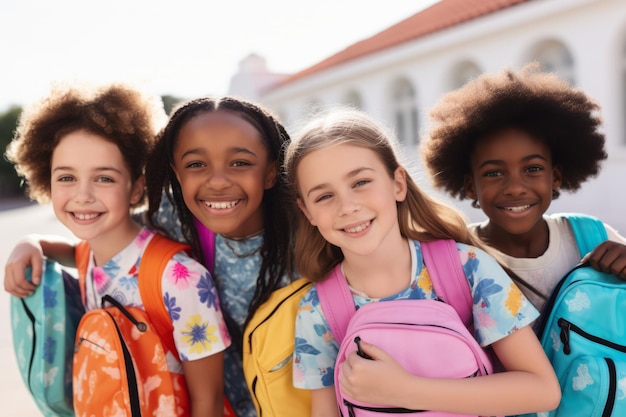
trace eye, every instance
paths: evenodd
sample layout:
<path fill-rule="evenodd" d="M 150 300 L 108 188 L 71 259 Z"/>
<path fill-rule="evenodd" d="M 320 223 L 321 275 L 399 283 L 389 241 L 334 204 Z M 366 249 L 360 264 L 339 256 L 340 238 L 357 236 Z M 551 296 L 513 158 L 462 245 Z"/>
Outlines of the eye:
<path fill-rule="evenodd" d="M 355 188 L 364 186 L 371 182 L 371 180 L 367 180 L 363 179 L 364 180 L 360 180 L 354 183 L 353 187 Z"/>
<path fill-rule="evenodd" d="M 324 201 L 329 199 L 333 196 L 330 194 L 322 194 L 314 199 L 315 204 L 316 203 Z"/>
<path fill-rule="evenodd" d="M 490 170 L 483 173 L 484 178 L 485 177 L 497 177 L 502 175 L 502 172 L 497 170 Z"/>
<path fill-rule="evenodd" d="M 193 161 L 186 164 L 185 163 L 185 168 L 200 168 L 205 166 L 205 164 L 199 161 Z"/>
<path fill-rule="evenodd" d="M 59 182 L 70 182 L 74 180 L 74 177 L 73 177 L 69 175 L 64 175 L 59 177 L 58 177 L 56 181 Z"/>
<path fill-rule="evenodd" d="M 545 170 L 544 169 L 542 166 L 536 165 L 537 166 L 532 166 L 527 168 L 527 172 L 534 173 L 540 172 Z"/>
<path fill-rule="evenodd" d="M 240 160 L 236 161 L 234 161 L 231 165 L 234 167 L 243 167 L 250 166 L 253 164 L 248 161 Z"/>
<path fill-rule="evenodd" d="M 96 182 L 105 183 L 113 183 L 116 181 L 112 178 L 107 176 L 101 176 L 96 178 Z"/>

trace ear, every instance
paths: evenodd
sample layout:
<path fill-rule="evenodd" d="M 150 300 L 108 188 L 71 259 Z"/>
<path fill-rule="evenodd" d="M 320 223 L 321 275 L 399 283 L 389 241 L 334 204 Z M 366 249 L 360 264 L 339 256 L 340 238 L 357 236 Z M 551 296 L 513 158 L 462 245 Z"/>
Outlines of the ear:
<path fill-rule="evenodd" d="M 562 183 L 562 170 L 561 166 L 553 166 L 553 180 L 552 187 L 554 190 L 558 190 L 561 187 Z"/>
<path fill-rule="evenodd" d="M 473 177 L 469 175 L 465 175 L 464 180 L 464 187 L 465 195 L 468 199 L 473 200 L 478 200 L 474 182 Z"/>
<path fill-rule="evenodd" d="M 145 175 L 141 175 L 140 177 L 136 179 L 132 186 L 130 197 L 130 205 L 134 205 L 138 203 L 144 195 L 146 183 Z"/>
<path fill-rule="evenodd" d="M 407 174 L 405 168 L 399 167 L 395 170 L 393 179 L 394 183 L 396 201 L 401 202 L 405 200 L 407 193 Z"/>
<path fill-rule="evenodd" d="M 313 218 L 303 202 L 300 198 L 297 198 L 297 204 L 300 209 L 304 214 L 311 224 L 311 225 L 316 226 L 316 224 Z"/>
<path fill-rule="evenodd" d="M 278 167 L 277 163 L 271 163 L 268 167 L 266 171 L 265 179 L 264 184 L 264 189 L 271 189 L 276 183 L 278 172 Z"/>

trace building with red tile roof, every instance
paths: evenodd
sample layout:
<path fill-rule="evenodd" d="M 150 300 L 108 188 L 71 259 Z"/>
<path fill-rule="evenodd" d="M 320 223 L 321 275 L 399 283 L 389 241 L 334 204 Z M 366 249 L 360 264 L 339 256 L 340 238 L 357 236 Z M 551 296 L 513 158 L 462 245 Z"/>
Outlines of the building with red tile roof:
<path fill-rule="evenodd" d="M 626 177 L 626 31 L 626 3 L 622 0 L 442 0 L 374 35 L 346 47 L 317 63 L 294 74 L 280 74 L 270 83 L 248 85 L 249 96 L 274 110 L 295 134 L 301 122 L 317 110 L 339 105 L 351 105 L 362 109 L 393 129 L 419 172 L 419 158 L 414 158 L 419 137 L 428 130 L 428 111 L 444 93 L 459 87 L 480 73 L 501 71 L 505 67 L 517 69 L 532 61 L 539 61 L 544 71 L 553 72 L 582 89 L 601 104 L 609 156 L 597 178 L 584 184 L 583 188 L 574 195 L 565 193 L 550 206 L 553 211 L 578 211 L 594 214 L 626 233 L 626 194 L 609 192 Z M 461 207 L 472 220 L 482 220 L 482 212 L 467 206 Z M 419 183 L 428 188 L 428 180 Z"/>

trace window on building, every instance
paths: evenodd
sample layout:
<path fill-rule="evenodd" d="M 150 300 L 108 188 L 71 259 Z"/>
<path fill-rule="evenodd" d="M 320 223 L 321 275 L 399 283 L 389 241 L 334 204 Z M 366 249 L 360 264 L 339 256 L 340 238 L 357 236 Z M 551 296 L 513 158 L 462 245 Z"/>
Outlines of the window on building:
<path fill-rule="evenodd" d="M 471 61 L 467 60 L 460 63 L 454 66 L 452 73 L 451 82 L 451 89 L 454 90 L 461 87 L 471 80 L 475 78 L 482 73 L 481 69 L 478 65 Z"/>
<path fill-rule="evenodd" d="M 410 145 L 417 144 L 418 140 L 418 111 L 416 103 L 416 93 L 411 82 L 404 78 L 400 78 L 393 83 L 392 90 L 392 100 L 393 116 L 395 131 L 399 141 L 405 145 Z"/>
<path fill-rule="evenodd" d="M 363 110 L 363 103 L 361 95 L 356 91 L 350 91 L 345 97 L 344 102 L 345 104 L 354 108 Z"/>
<path fill-rule="evenodd" d="M 540 43 L 535 47 L 530 59 L 539 62 L 542 71 L 547 72 L 554 73 L 571 84 L 575 86 L 574 64 L 574 60 L 572 55 L 565 45 L 561 42 L 556 40 L 547 40 Z"/>

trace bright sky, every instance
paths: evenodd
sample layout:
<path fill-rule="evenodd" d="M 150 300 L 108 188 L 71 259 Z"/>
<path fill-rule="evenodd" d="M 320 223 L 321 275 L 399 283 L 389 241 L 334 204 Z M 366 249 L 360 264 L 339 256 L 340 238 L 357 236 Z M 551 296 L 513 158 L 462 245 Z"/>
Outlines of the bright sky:
<path fill-rule="evenodd" d="M 65 0 L 2 0 L 0 4 L 0 38 L 2 42 L 0 66 L 0 113 L 13 104 L 24 105 L 46 93 L 54 80 L 73 80 L 99 82 L 122 80 L 132 82 L 156 94 L 190 98 L 210 94 L 226 94 L 231 76 L 237 71 L 241 60 L 252 52 L 264 56 L 271 72 L 292 73 L 308 67 L 358 41 L 374 34 L 433 4 L 436 0 L 389 0 L 382 2 L 357 2 L 350 0 L 167 0 L 109 0 L 105 1 Z"/>

